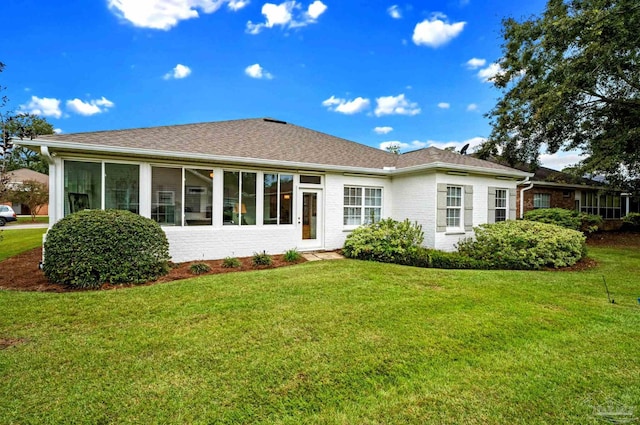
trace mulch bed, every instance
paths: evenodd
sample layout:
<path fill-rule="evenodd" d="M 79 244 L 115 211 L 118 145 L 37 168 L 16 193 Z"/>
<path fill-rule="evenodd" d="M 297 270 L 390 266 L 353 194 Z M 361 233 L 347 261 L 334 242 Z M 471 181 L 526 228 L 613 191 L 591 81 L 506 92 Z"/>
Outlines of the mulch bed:
<path fill-rule="evenodd" d="M 38 265 L 42 258 L 42 248 L 36 248 L 0 262 L 0 290 L 11 290 L 53 292 L 65 292 L 80 291 L 77 289 L 71 289 L 63 285 L 50 283 L 38 267 Z M 101 288 L 105 290 L 162 283 L 205 275 L 277 268 L 307 261 L 302 259 L 295 263 L 285 261 L 282 255 L 272 255 L 272 265 L 255 267 L 251 263 L 252 257 L 240 258 L 241 266 L 236 268 L 222 268 L 222 260 L 198 261 L 174 264 L 168 274 L 161 277 L 157 280 L 138 285 L 125 284 L 121 285 L 103 284 Z M 210 266 L 212 271 L 196 275 L 188 269 L 192 263 L 205 263 Z"/>
<path fill-rule="evenodd" d="M 42 271 L 37 268 L 42 256 L 42 251 L 40 247 L 23 253 L 0 262 L 0 290 L 44 291 L 49 292 L 63 292 L 76 291 L 62 285 L 49 283 Z M 206 263 L 211 267 L 211 271 L 200 275 L 195 275 L 188 269 L 193 262 L 176 264 L 167 275 L 160 277 L 157 281 L 149 282 L 142 285 L 149 285 L 211 274 L 215 274 L 282 267 L 293 264 L 284 260 L 282 255 L 273 255 L 273 262 L 271 266 L 254 267 L 251 263 L 251 257 L 241 258 L 242 267 L 234 268 L 222 268 L 222 260 L 206 261 L 196 261 Z M 587 242 L 588 246 L 611 247 L 640 247 L 640 233 L 604 232 L 589 236 Z M 573 266 L 560 269 L 560 271 L 577 271 L 589 269 L 596 266 L 597 262 L 590 258 L 585 258 Z M 101 289 L 113 289 L 127 287 L 134 285 L 116 285 L 104 284 Z M 305 262 L 304 258 L 300 262 Z"/>

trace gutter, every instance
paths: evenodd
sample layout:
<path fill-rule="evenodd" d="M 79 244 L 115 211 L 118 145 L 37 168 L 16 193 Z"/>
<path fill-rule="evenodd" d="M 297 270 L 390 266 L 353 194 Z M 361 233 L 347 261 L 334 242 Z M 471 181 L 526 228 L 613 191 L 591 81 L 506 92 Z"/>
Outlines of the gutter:
<path fill-rule="evenodd" d="M 524 213 L 524 192 L 533 188 L 534 184 L 534 182 L 529 180 L 530 178 L 531 177 L 526 177 L 526 179 L 521 182 L 518 182 L 517 186 L 528 183 L 529 182 L 529 187 L 525 187 L 520 190 L 520 219 L 523 219 Z"/>

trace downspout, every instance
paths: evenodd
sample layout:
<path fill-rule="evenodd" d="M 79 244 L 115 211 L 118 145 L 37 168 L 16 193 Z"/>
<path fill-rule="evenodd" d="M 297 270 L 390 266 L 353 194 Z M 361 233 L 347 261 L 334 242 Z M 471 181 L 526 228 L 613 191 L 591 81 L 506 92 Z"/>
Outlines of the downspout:
<path fill-rule="evenodd" d="M 524 215 L 524 192 L 533 188 L 534 183 L 531 181 L 529 181 L 530 177 L 526 177 L 522 182 L 518 182 L 517 186 L 519 186 L 522 184 L 526 184 L 528 181 L 530 186 L 520 189 L 520 217 L 518 218 L 522 219 Z"/>
<path fill-rule="evenodd" d="M 49 165 L 52 165 L 54 161 L 52 156 L 48 149 L 48 146 L 41 146 L 41 154 L 46 160 Z"/>

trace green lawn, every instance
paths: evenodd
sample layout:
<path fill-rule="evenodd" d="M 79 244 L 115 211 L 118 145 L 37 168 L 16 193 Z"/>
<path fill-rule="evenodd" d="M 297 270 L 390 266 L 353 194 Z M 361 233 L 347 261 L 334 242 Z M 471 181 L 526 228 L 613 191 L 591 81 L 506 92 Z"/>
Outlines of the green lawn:
<path fill-rule="evenodd" d="M 640 252 L 636 249 L 591 249 L 591 255 L 602 263 L 597 269 L 580 272 L 453 271 L 421 269 L 348 260 L 315 262 L 273 270 L 210 276 L 158 285 L 111 291 L 55 294 L 0 291 L 0 338 L 20 340 L 19 344 L 0 351 L 0 423 L 145 423 L 396 424 L 453 423 L 476 424 L 598 423 L 598 406 L 621 406 L 640 416 L 640 284 Z M 608 304 L 601 276 L 605 275 L 617 304 Z"/>
<path fill-rule="evenodd" d="M 39 223 L 43 223 L 48 224 L 49 222 L 49 217 L 47 216 L 36 216 L 34 221 L 31 215 L 20 215 L 16 218 L 18 218 L 17 222 L 12 222 L 7 224 L 10 226 L 13 224 L 22 224 Z"/>
<path fill-rule="evenodd" d="M 36 229 L 11 229 L 7 226 L 0 229 L 0 261 L 28 250 L 38 247 L 42 245 L 42 236 L 46 231 L 47 229 L 40 228 Z"/>

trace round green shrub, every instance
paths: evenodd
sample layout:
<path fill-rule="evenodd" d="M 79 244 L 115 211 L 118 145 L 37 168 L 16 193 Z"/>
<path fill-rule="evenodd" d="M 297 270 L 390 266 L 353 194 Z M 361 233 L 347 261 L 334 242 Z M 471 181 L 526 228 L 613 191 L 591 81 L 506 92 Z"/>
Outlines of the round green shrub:
<path fill-rule="evenodd" d="M 420 225 L 411 223 L 408 219 L 401 222 L 388 218 L 373 224 L 359 227 L 347 236 L 343 249 L 343 254 L 349 258 L 394 263 L 405 263 L 414 256 L 424 239 L 424 234 Z"/>
<path fill-rule="evenodd" d="M 622 220 L 623 222 L 623 230 L 636 231 L 640 230 L 640 213 L 630 213 L 625 216 L 624 216 Z"/>
<path fill-rule="evenodd" d="M 584 233 L 590 233 L 597 231 L 602 222 L 602 218 L 599 216 L 562 208 L 546 208 L 542 209 L 538 209 L 526 212 L 524 216 L 524 220 L 534 221 L 557 225 L 566 228 L 580 231 Z"/>
<path fill-rule="evenodd" d="M 458 243 L 457 247 L 459 253 L 491 265 L 492 268 L 509 269 L 523 269 L 528 270 L 548 267 L 555 268 L 570 266 L 574 264 L 586 255 L 586 237 L 579 231 L 563 228 L 555 225 L 532 221 L 508 221 L 492 224 L 485 224 L 475 228 L 475 238 L 467 238 Z"/>
<path fill-rule="evenodd" d="M 69 215 L 58 222 L 48 231 L 44 245 L 45 250 L 43 269 L 45 275 L 50 281 L 78 288 L 98 288 L 104 283 L 141 283 L 152 280 L 168 272 L 169 255 L 167 238 L 160 226 L 152 220 L 127 211 L 117 210 L 86 210 Z"/>

